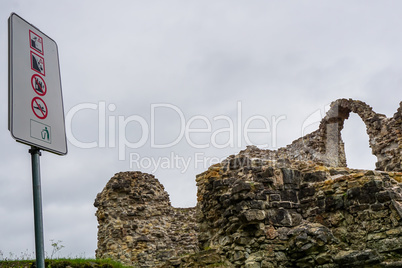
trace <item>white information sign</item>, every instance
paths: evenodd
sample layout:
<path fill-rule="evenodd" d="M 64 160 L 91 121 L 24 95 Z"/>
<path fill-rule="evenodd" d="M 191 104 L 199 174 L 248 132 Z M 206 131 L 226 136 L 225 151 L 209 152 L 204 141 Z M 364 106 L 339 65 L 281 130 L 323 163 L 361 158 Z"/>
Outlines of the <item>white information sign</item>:
<path fill-rule="evenodd" d="M 67 144 L 65 130 L 64 114 L 60 74 L 59 65 L 58 50 L 56 42 L 43 33 L 38 29 L 24 20 L 16 14 L 12 13 L 9 19 L 9 129 L 13 138 L 20 142 L 30 145 L 58 154 L 63 155 L 67 154 Z"/>

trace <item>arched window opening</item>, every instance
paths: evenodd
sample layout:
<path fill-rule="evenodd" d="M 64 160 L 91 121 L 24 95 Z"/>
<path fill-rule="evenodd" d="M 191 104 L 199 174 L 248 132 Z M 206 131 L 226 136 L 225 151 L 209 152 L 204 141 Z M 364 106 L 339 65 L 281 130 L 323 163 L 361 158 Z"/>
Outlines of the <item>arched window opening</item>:
<path fill-rule="evenodd" d="M 341 133 L 344 142 L 346 161 L 349 168 L 372 170 L 376 169 L 375 168 L 376 158 L 372 153 L 371 149 L 369 146 L 369 138 L 366 132 L 366 127 L 364 123 L 360 117 L 356 113 L 351 112 L 348 119 L 344 121 L 344 127 Z"/>

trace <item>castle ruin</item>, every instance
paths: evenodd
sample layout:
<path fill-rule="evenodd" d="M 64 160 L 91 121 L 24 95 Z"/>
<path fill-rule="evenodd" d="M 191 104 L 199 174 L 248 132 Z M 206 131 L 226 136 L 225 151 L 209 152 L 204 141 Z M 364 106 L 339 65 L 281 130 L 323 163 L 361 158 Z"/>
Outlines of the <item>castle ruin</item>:
<path fill-rule="evenodd" d="M 99 223 L 97 257 L 114 259 L 135 267 L 246 267 L 250 268 L 283 267 L 402 267 L 402 103 L 392 118 L 376 113 L 364 102 L 348 99 L 339 99 L 332 103 L 330 109 L 319 125 L 319 129 L 298 139 L 288 146 L 275 150 L 262 150 L 252 146 L 210 168 L 196 177 L 197 187 L 197 206 L 193 208 L 173 208 L 163 187 L 153 175 L 138 172 L 121 172 L 112 177 L 95 201 L 96 215 Z M 376 170 L 359 170 L 347 168 L 341 132 L 344 122 L 351 112 L 358 114 L 365 124 L 372 153 L 377 157 Z"/>

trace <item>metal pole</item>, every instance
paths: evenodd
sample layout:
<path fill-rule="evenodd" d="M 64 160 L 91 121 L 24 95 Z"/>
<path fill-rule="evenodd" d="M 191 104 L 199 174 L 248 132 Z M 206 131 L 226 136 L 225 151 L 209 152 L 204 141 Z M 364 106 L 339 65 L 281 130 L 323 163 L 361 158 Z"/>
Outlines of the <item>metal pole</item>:
<path fill-rule="evenodd" d="M 35 237 L 36 261 L 36 267 L 41 268 L 45 268 L 44 255 L 45 257 L 44 250 L 44 238 L 43 227 L 42 204 L 41 190 L 40 167 L 40 157 L 41 153 L 39 148 L 32 146 L 29 152 L 31 155 L 32 168 L 33 190 L 34 215 Z"/>

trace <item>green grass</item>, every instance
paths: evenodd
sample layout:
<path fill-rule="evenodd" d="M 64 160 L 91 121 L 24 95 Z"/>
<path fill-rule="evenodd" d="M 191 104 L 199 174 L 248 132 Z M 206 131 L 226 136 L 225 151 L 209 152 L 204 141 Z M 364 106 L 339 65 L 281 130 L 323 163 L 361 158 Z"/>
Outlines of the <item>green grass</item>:
<path fill-rule="evenodd" d="M 114 261 L 110 259 L 61 259 L 45 259 L 45 268 L 64 268 L 68 266 L 72 268 L 114 268 L 126 268 L 131 266 L 125 266 L 118 262 Z M 4 260 L 0 262 L 0 267 L 3 268 L 9 267 L 22 268 L 32 268 L 36 267 L 35 260 Z"/>

